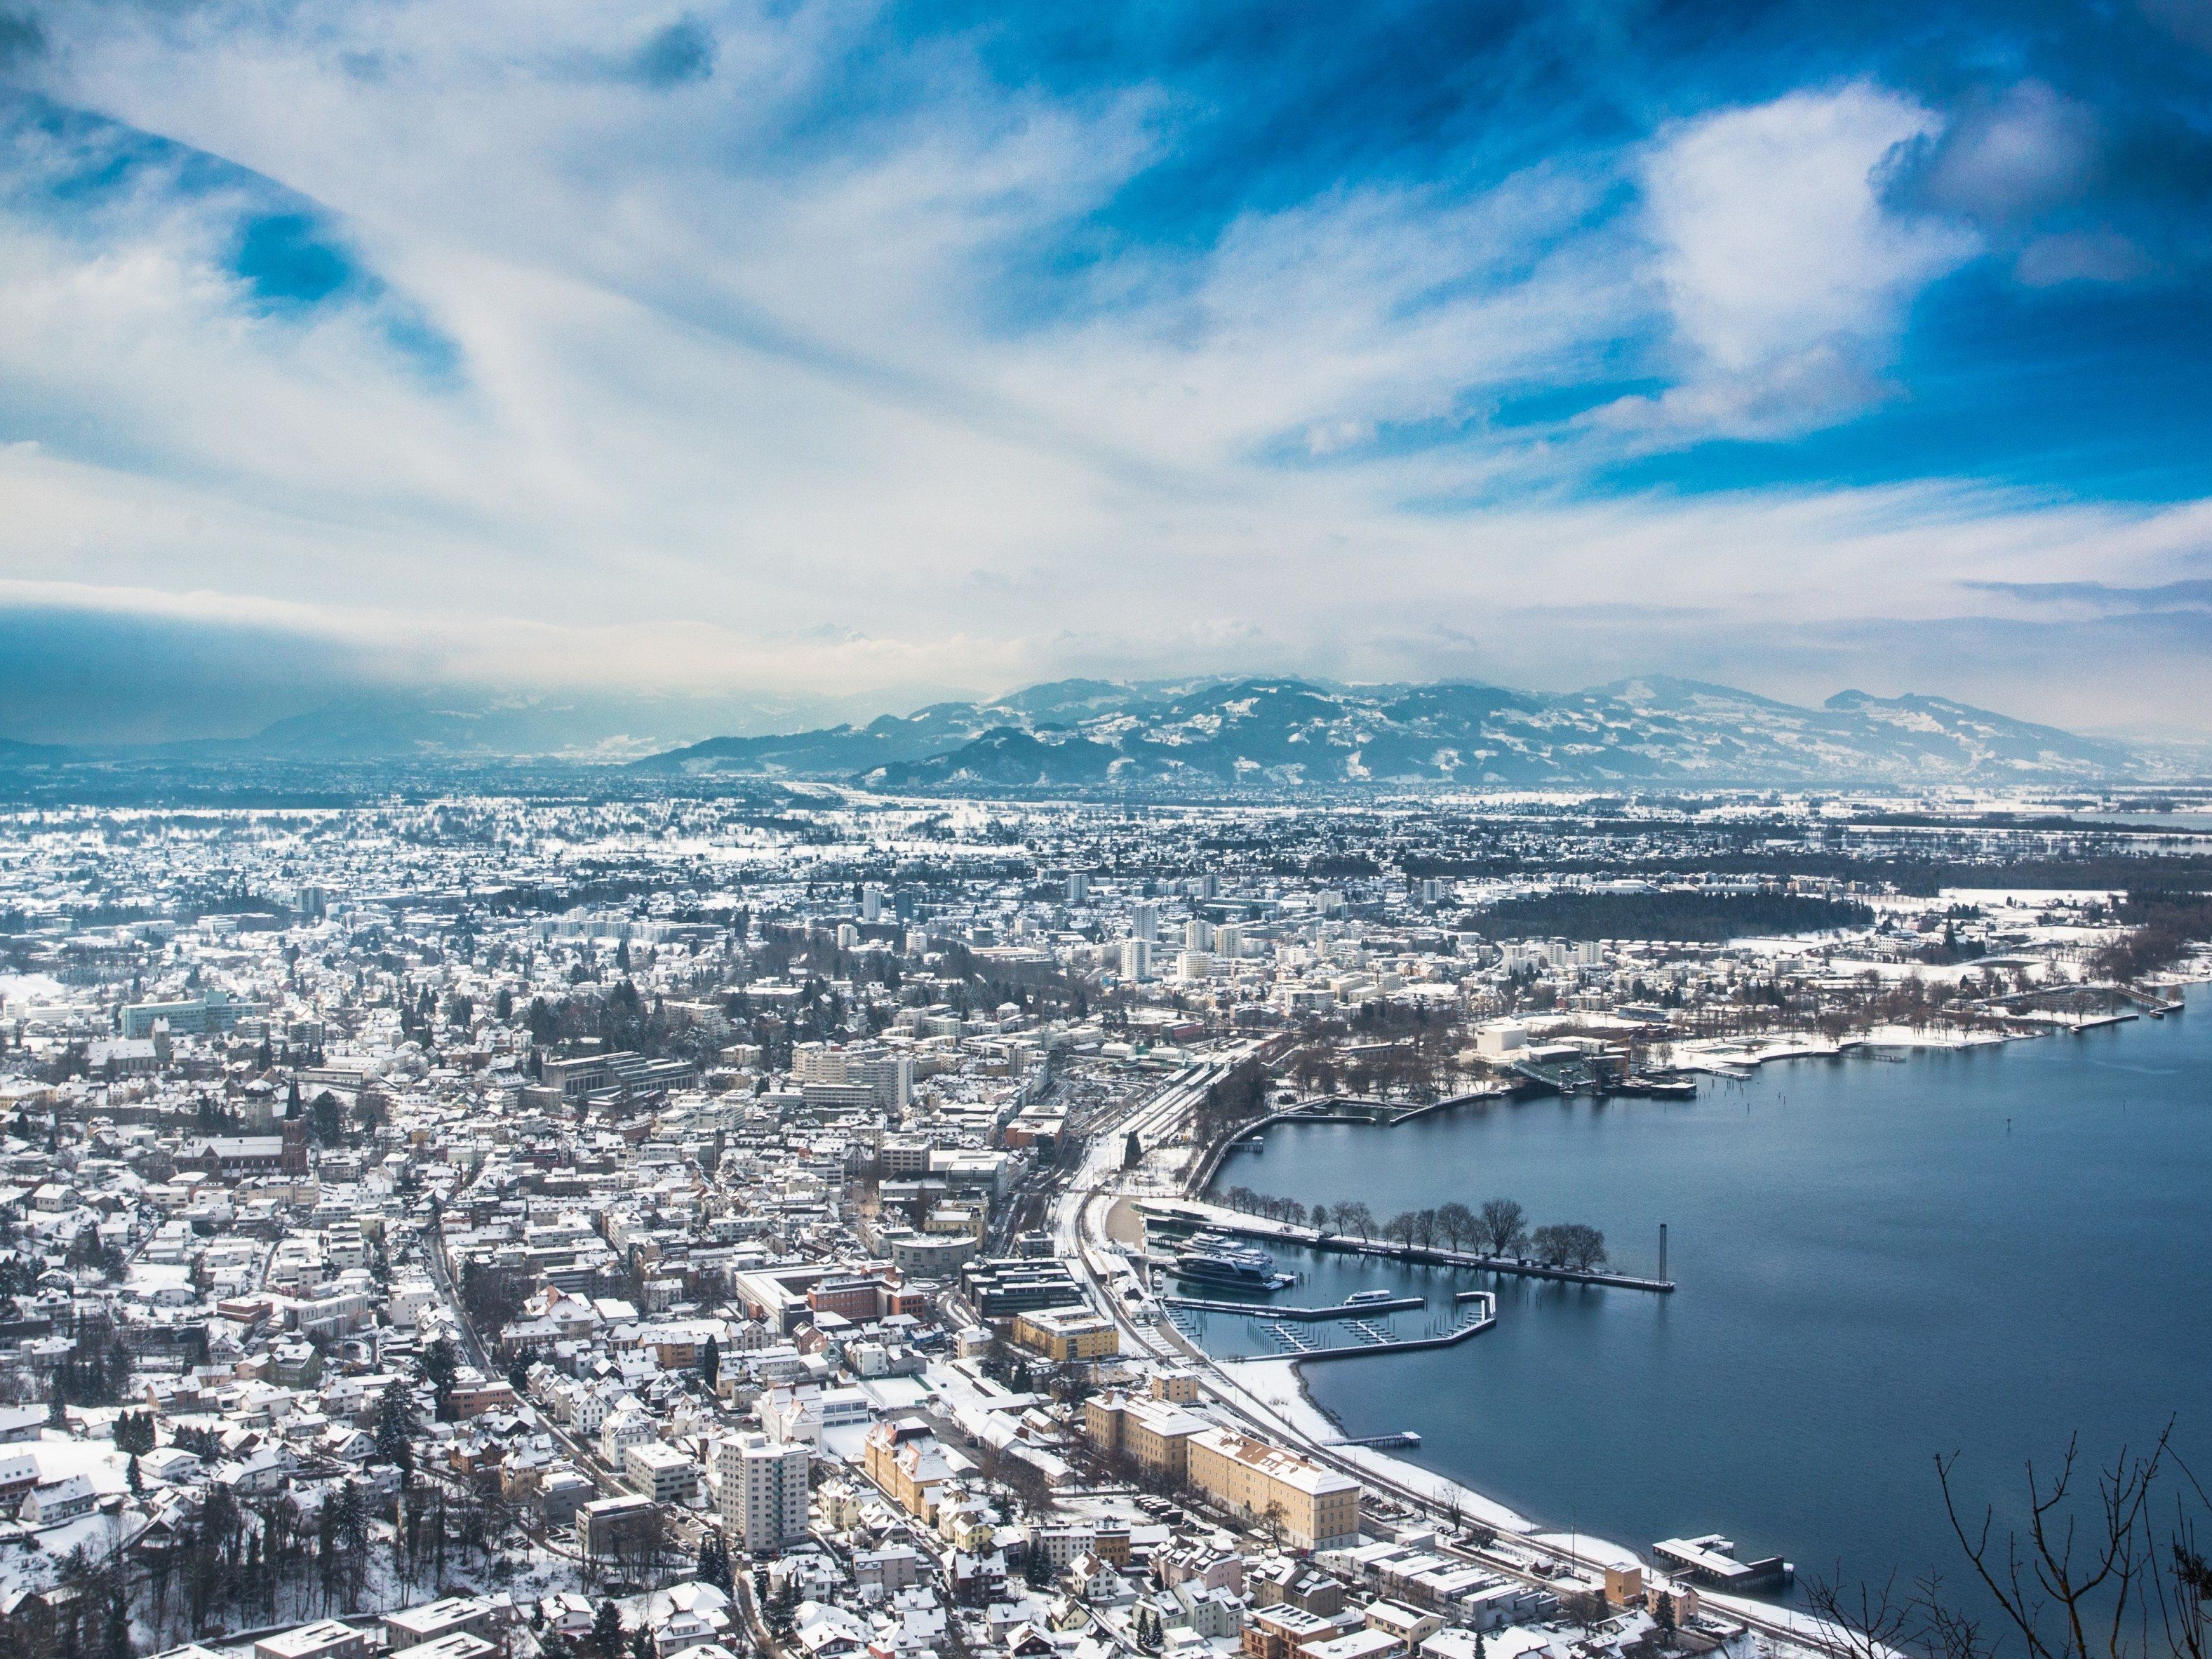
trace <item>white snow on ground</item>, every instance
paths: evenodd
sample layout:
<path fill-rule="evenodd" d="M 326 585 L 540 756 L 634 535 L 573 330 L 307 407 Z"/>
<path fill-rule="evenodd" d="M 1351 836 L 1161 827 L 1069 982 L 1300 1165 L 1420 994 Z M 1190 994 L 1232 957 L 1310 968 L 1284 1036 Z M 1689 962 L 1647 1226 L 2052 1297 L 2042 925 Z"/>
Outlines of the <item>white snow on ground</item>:
<path fill-rule="evenodd" d="M 45 974 L 0 974 L 0 1006 L 53 1003 L 65 1000 L 68 993 L 58 979 Z"/>
<path fill-rule="evenodd" d="M 42 1482 L 82 1474 L 88 1477 L 97 1493 L 105 1496 L 127 1490 L 127 1454 L 118 1452 L 109 1442 L 67 1438 L 52 1431 L 42 1431 L 42 1439 L 10 1449 L 31 1451 L 37 1461 Z"/>
<path fill-rule="evenodd" d="M 1633 1552 L 1591 1535 L 1577 1532 L 1569 1534 L 1547 1533 L 1534 1534 L 1536 1540 L 1557 1550 L 1565 1552 L 1576 1559 L 1598 1567 L 1646 1568 L 1646 1565 Z"/>

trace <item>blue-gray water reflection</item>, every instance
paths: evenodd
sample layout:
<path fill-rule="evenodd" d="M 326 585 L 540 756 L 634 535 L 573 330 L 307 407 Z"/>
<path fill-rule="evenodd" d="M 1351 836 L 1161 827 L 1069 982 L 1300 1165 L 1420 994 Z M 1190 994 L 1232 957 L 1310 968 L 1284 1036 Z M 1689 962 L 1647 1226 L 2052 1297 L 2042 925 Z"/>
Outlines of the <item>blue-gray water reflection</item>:
<path fill-rule="evenodd" d="M 1231 1158 L 1218 1181 L 1303 1201 L 1361 1200 L 1376 1212 L 1511 1196 L 1540 1220 L 1584 1220 L 1604 1229 L 1617 1267 L 1650 1272 L 1666 1220 L 1676 1297 L 1506 1279 L 1497 1329 L 1455 1349 L 1316 1364 L 1306 1372 L 1314 1396 L 1357 1435 L 1418 1429 L 1420 1462 L 1564 1529 L 1570 1522 L 1641 1550 L 1662 1536 L 1726 1529 L 1749 1552 L 1783 1551 L 1806 1570 L 1869 1576 L 1961 1569 L 1932 1474 L 1935 1455 L 1958 1449 L 1974 1492 L 2013 1499 L 2025 1458 L 2054 1459 L 2078 1430 L 2086 1456 L 2148 1443 L 2171 1417 L 2196 1468 L 2210 1469 L 2212 1310 L 2201 1279 L 2212 1250 L 2212 1001 L 2200 992 L 2184 1017 L 1976 1051 L 1770 1065 L 1748 1083 L 1712 1083 L 1695 1102 L 1528 1100 L 1432 1116 L 1389 1131 L 1329 1124 L 1271 1130 L 1263 1152 Z M 1396 1316 L 1401 1334 L 1449 1314 L 1449 1291 L 1486 1280 L 1287 1251 L 1283 1264 L 1308 1276 L 1278 1299 L 1316 1304 L 1370 1287 L 1429 1294 L 1433 1313 Z M 1273 1345 L 1249 1321 L 1215 1318 L 1207 1335 L 1221 1352 L 1269 1352 Z"/>

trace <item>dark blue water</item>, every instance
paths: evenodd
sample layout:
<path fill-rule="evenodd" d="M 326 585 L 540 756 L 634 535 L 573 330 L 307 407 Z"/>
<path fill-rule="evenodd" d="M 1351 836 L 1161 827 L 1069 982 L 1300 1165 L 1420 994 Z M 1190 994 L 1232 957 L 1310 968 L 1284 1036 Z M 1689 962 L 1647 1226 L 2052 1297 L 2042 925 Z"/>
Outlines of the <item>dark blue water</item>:
<path fill-rule="evenodd" d="M 1807 1571 L 1856 1578 L 1964 1571 L 1934 1480 L 1933 1457 L 1958 1450 L 1961 1486 L 2016 1512 L 2023 1460 L 2054 1461 L 2077 1431 L 2086 1457 L 2148 1444 L 2171 1418 L 2195 1468 L 2212 1472 L 2212 998 L 2197 993 L 2188 1015 L 1961 1054 L 1776 1063 L 1747 1083 L 1711 1082 L 1695 1102 L 1533 1100 L 1458 1110 L 1385 1130 L 1332 1124 L 1270 1129 L 1263 1152 L 1230 1158 L 1218 1182 L 1313 1201 L 1362 1200 L 1376 1212 L 1510 1196 L 1540 1222 L 1583 1220 L 1604 1229 L 1616 1267 L 1650 1272 L 1661 1221 L 1670 1223 L 1674 1296 L 1474 1277 L 1291 1254 L 1284 1262 L 1314 1276 L 1280 1299 L 1319 1303 L 1368 1286 L 1424 1290 L 1441 1312 L 1452 1288 L 1485 1282 L 1501 1294 L 1499 1327 L 1454 1349 L 1311 1365 L 1311 1392 L 1356 1435 L 1418 1429 L 1420 1462 L 1563 1530 L 1572 1525 L 1642 1551 L 1655 1539 L 1723 1529 L 1747 1553 L 1783 1552 Z M 1237 1320 L 1208 1331 L 1225 1352 L 1268 1352 L 1263 1334 Z"/>

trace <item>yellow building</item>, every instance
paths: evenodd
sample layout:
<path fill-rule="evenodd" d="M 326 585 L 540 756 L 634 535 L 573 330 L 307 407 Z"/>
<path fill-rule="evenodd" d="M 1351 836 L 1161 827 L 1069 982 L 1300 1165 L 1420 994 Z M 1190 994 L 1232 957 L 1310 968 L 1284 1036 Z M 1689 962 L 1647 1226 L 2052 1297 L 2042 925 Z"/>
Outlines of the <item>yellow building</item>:
<path fill-rule="evenodd" d="M 1256 1523 L 1273 1526 L 1289 1547 L 1310 1549 L 1343 1547 L 1358 1541 L 1360 1488 L 1356 1481 L 1266 1442 L 1232 1431 L 1209 1427 L 1188 1437 L 1188 1479 L 1222 1506 Z"/>
<path fill-rule="evenodd" d="M 918 1419 L 880 1421 L 863 1441 L 863 1469 L 867 1478 L 908 1514 L 933 1525 L 940 1486 L 973 1468 L 966 1460 L 939 1442 L 927 1424 Z"/>
<path fill-rule="evenodd" d="M 1110 1320 L 1082 1310 L 1058 1309 L 1033 1310 L 1018 1316 L 1012 1333 L 1014 1342 L 1058 1364 L 1113 1357 L 1118 1353 L 1118 1328 Z"/>

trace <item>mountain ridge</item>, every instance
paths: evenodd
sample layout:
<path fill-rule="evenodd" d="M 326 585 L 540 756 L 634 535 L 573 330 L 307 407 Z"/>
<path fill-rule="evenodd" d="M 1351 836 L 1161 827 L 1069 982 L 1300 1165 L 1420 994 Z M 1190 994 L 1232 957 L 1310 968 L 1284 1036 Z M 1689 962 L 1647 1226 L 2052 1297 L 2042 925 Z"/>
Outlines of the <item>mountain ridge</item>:
<path fill-rule="evenodd" d="M 2132 748 L 1921 693 L 1886 699 L 1849 689 L 1813 709 L 1720 684 L 1667 676 L 1634 676 L 1566 694 L 1536 693 L 1468 680 L 1348 686 L 1292 676 L 1247 675 L 1133 683 L 1088 680 L 1048 683 L 979 703 L 939 702 L 900 715 L 783 735 L 714 738 L 631 763 L 631 770 L 673 775 L 831 779 L 888 789 L 1364 787 L 1385 785 L 1784 784 L 2085 781 L 2154 776 L 2157 763 Z"/>

